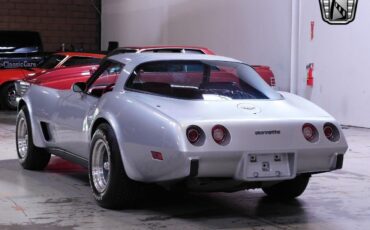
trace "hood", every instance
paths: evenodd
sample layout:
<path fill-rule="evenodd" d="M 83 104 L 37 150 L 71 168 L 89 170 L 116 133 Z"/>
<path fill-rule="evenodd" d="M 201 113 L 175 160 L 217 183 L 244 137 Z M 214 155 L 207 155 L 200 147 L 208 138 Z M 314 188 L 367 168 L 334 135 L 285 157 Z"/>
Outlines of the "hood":
<path fill-rule="evenodd" d="M 29 77 L 25 79 L 27 81 L 31 83 L 34 83 L 39 84 L 54 81 L 59 81 L 65 79 L 82 77 L 84 76 L 89 77 L 91 73 L 90 74 L 90 70 L 92 70 L 96 69 L 97 65 L 93 65 L 89 66 L 82 66 L 72 67 L 60 68 L 43 71 L 38 74 Z"/>

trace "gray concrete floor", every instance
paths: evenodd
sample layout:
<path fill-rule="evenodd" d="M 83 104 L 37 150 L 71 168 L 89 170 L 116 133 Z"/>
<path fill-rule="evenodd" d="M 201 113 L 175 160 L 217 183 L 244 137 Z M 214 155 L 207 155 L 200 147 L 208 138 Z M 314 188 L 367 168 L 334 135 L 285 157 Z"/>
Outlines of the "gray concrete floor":
<path fill-rule="evenodd" d="M 0 229 L 137 229 L 266 229 L 369 229 L 370 223 L 370 130 L 357 128 L 349 128 L 344 130 L 350 146 L 350 150 L 346 156 L 344 170 L 313 176 L 307 190 L 299 199 L 288 202 L 279 202 L 266 199 L 261 190 L 244 191 L 236 193 L 191 194 L 181 198 L 168 197 L 168 195 L 155 194 L 148 197 L 141 207 L 133 210 L 113 211 L 102 209 L 95 204 L 90 191 L 86 171 L 78 166 L 68 163 L 58 158 L 54 158 L 46 171 L 40 172 L 32 172 L 21 169 L 16 159 L 14 139 L 14 132 L 15 114 L 0 112 Z"/>

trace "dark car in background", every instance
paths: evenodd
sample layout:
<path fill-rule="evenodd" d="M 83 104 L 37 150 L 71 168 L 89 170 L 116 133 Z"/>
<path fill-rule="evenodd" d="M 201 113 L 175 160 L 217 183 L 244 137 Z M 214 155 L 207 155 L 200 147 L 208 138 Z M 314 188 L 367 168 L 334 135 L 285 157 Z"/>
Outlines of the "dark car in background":
<path fill-rule="evenodd" d="M 0 69 L 5 68 L 32 68 L 37 66 L 44 58 L 42 41 L 39 33 L 31 31 L 0 31 Z"/>

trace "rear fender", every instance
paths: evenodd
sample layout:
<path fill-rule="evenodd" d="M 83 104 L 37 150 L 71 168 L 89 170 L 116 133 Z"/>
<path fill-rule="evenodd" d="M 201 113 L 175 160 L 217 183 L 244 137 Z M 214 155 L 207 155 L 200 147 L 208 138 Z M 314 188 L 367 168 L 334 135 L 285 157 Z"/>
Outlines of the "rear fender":
<path fill-rule="evenodd" d="M 132 100 L 112 94 L 109 96 L 107 93 L 102 99 L 97 109 L 97 115 L 94 120 L 95 121 L 102 118 L 108 122 L 114 130 L 118 143 L 122 160 L 128 177 L 136 181 L 149 182 L 156 180 L 161 181 L 169 180 L 189 175 L 190 171 L 190 160 L 184 155 L 180 153 L 184 148 L 183 138 L 179 134 L 181 131 L 181 126 L 176 122 L 159 111 L 137 101 L 133 102 Z M 151 155 L 151 151 L 155 151 L 162 152 L 164 157 L 163 161 L 154 160 Z M 168 165 L 169 159 L 174 165 Z M 91 123 L 91 127 L 95 126 Z M 184 170 L 177 170 L 180 168 Z"/>
<path fill-rule="evenodd" d="M 19 102 L 18 109 L 18 113 L 22 107 L 25 106 L 27 109 L 29 118 L 31 123 L 32 137 L 34 145 L 41 148 L 45 148 L 46 146 L 44 139 L 42 135 L 42 131 L 41 128 L 40 123 L 35 120 L 37 120 L 34 115 L 33 111 L 32 102 L 28 99 L 30 98 L 24 97 L 26 98 L 22 98 Z"/>

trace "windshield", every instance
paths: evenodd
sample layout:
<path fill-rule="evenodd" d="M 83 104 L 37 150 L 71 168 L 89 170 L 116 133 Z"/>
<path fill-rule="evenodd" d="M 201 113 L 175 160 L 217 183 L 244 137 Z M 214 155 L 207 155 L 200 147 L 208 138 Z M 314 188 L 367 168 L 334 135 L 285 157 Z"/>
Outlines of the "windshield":
<path fill-rule="evenodd" d="M 129 89 L 141 92 L 157 94 L 162 96 L 186 99 L 221 100 L 250 99 L 281 99 L 281 96 L 264 82 L 254 69 L 245 64 L 233 62 L 211 61 L 158 61 L 143 64 L 137 67 L 132 74 L 126 84 L 126 89 Z"/>
<path fill-rule="evenodd" d="M 102 60 L 98 58 L 88 57 L 84 57 L 74 56 L 76 57 L 71 57 L 66 61 L 63 64 L 63 66 L 68 67 L 74 66 L 91 65 L 99 65 L 101 61 Z"/>
<path fill-rule="evenodd" d="M 52 55 L 48 58 L 39 66 L 37 67 L 44 69 L 51 69 L 56 67 L 66 56 L 60 55 Z"/>

